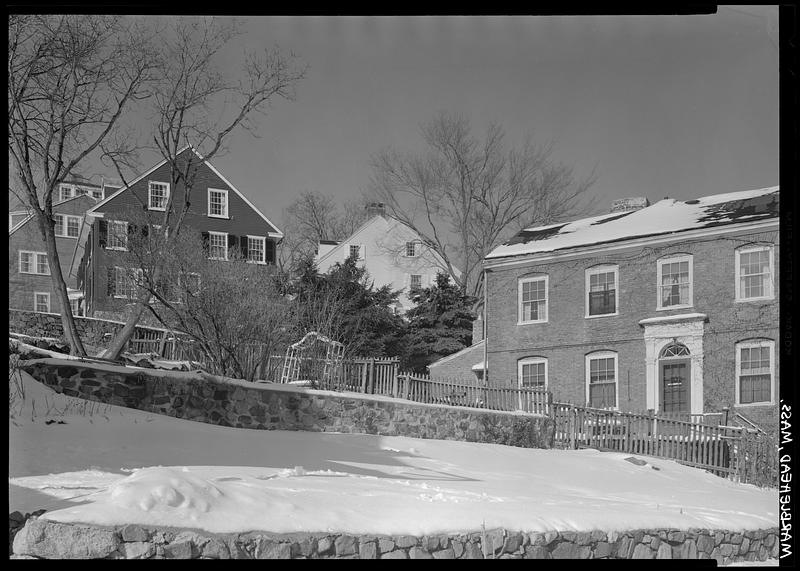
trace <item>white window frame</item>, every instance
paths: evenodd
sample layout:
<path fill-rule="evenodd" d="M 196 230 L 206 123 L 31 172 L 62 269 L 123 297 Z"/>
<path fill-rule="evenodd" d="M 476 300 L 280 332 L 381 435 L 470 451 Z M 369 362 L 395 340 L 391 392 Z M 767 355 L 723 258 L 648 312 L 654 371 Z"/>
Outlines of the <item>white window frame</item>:
<path fill-rule="evenodd" d="M 132 270 L 128 268 L 118 266 L 114 266 L 115 272 L 114 276 L 115 280 L 115 292 L 113 297 L 117 299 L 136 299 L 135 292 L 138 286 L 134 283 L 130 289 L 134 290 L 134 295 L 123 295 L 119 294 L 118 279 L 118 273 L 122 272 L 127 282 L 130 282 L 131 278 L 130 273 L 132 271 L 136 277 L 135 280 L 143 281 L 143 270 L 140 268 Z"/>
<path fill-rule="evenodd" d="M 150 180 L 148 183 L 148 209 L 156 211 L 166 211 L 166 205 L 169 199 L 170 195 L 171 188 L 170 183 L 161 181 Z M 161 208 L 153 205 L 153 189 L 152 184 L 162 185 L 166 186 L 166 191 L 163 199 L 164 204 Z"/>
<path fill-rule="evenodd" d="M 615 396 L 615 401 L 614 410 L 619 410 L 619 357 L 617 352 L 608 350 L 591 352 L 585 356 L 585 395 L 587 406 L 591 407 L 590 395 L 591 365 L 591 361 L 597 359 L 603 359 L 614 358 L 614 374 Z"/>
<path fill-rule="evenodd" d="M 549 380 L 548 359 L 543 357 L 526 357 L 518 360 L 518 374 L 517 385 L 519 389 L 523 389 L 523 369 L 524 365 L 540 364 L 544 364 L 544 372 L 545 382 L 543 390 L 548 390 L 549 386 Z M 524 388 L 530 388 L 529 386 Z"/>
<path fill-rule="evenodd" d="M 657 260 L 657 305 L 656 310 L 661 311 L 692 308 L 694 304 L 693 295 L 694 276 L 693 275 L 693 256 L 689 254 L 682 254 L 668 256 Z M 662 304 L 663 300 L 662 293 L 662 273 L 664 264 L 677 263 L 685 261 L 688 261 L 688 303 L 684 304 L 664 306 Z"/>
<path fill-rule="evenodd" d="M 70 215 L 62 214 L 55 214 L 54 218 L 62 218 L 61 226 L 64 233 L 59 234 L 56 230 L 58 226 L 54 226 L 54 232 L 57 237 L 69 238 L 78 239 L 80 232 L 81 216 Z M 77 234 L 74 236 L 69 235 L 68 231 L 70 219 L 77 220 L 77 224 L 78 230 Z"/>
<path fill-rule="evenodd" d="M 409 292 L 416 292 L 420 291 L 424 289 L 423 274 L 409 274 Z M 419 277 L 419 286 L 414 288 L 414 279 L 415 275 Z"/>
<path fill-rule="evenodd" d="M 585 273 L 585 318 L 589 319 L 606 317 L 619 315 L 619 293 L 620 289 L 619 278 L 619 266 L 615 265 L 605 265 L 603 266 L 597 266 L 587 269 Z M 591 276 L 606 273 L 614 273 L 615 299 L 615 312 L 594 315 L 590 315 L 590 286 Z"/>
<path fill-rule="evenodd" d="M 536 277 L 520 278 L 518 281 L 518 301 L 517 305 L 518 309 L 518 325 L 545 323 L 549 322 L 549 276 L 547 275 L 534 276 Z M 544 304 L 544 317 L 536 320 L 524 320 L 523 301 L 522 297 L 523 289 L 523 284 L 536 281 L 544 281 L 545 286 L 544 289 L 545 293 Z"/>
<path fill-rule="evenodd" d="M 735 250 L 735 302 L 755 302 L 774 299 L 775 268 L 774 257 L 774 245 L 751 245 L 741 247 Z M 764 296 L 754 297 L 743 297 L 741 285 L 741 254 L 757 252 L 769 251 L 769 290 Z"/>
<path fill-rule="evenodd" d="M 215 218 L 229 219 L 229 195 L 227 189 L 223 189 L 209 188 L 207 195 L 207 213 L 208 217 Z M 224 214 L 212 214 L 211 205 L 211 201 L 212 193 L 222 193 L 224 196 Z"/>
<path fill-rule="evenodd" d="M 34 292 L 34 304 L 33 302 L 35 312 L 47 313 L 51 313 L 51 301 L 50 292 Z M 40 311 L 38 308 L 38 296 L 46 296 L 47 302 L 47 311 Z"/>
<path fill-rule="evenodd" d="M 59 184 L 59 202 L 73 198 L 76 194 L 76 190 L 73 185 L 65 184 Z M 67 195 L 68 196 L 64 197 L 64 193 L 65 189 L 67 191 Z"/>
<path fill-rule="evenodd" d="M 18 270 L 20 274 L 35 275 L 50 275 L 49 263 L 44 265 L 48 270 L 44 273 L 38 271 L 39 261 L 39 256 L 47 256 L 47 252 L 28 251 L 20 250 L 18 254 Z M 22 258 L 23 254 L 32 254 L 32 271 L 24 271 L 22 267 Z"/>
<path fill-rule="evenodd" d="M 417 245 L 419 244 L 415 241 L 407 241 L 405 244 L 405 249 L 404 256 L 411 258 L 418 257 L 419 256 Z M 409 247 L 411 247 L 412 254 L 409 254 Z"/>
<path fill-rule="evenodd" d="M 128 237 L 128 221 L 108 220 L 107 227 L 106 246 L 106 250 L 127 251 Z M 115 228 L 119 226 L 124 226 L 124 231 L 122 233 L 124 245 L 122 246 L 110 245 L 112 240 L 112 235 L 117 238 L 117 232 Z"/>
<path fill-rule="evenodd" d="M 247 247 L 247 262 L 251 263 L 262 264 L 266 264 L 266 237 L 262 236 L 255 236 L 247 235 L 248 242 Z M 250 240 L 257 240 L 261 241 L 262 245 L 262 249 L 261 251 L 262 255 L 261 260 L 251 260 L 250 257 L 251 248 L 250 244 Z"/>
<path fill-rule="evenodd" d="M 735 343 L 735 407 L 742 407 L 773 406 L 777 404 L 776 399 L 776 374 L 775 351 L 775 341 L 768 339 L 754 339 Z M 741 348 L 754 348 L 756 347 L 768 347 L 770 357 L 770 400 L 751 403 L 740 403 L 740 397 L 741 363 Z"/>
<path fill-rule="evenodd" d="M 223 232 L 209 231 L 209 259 L 227 261 L 228 259 L 228 232 Z M 212 236 L 224 236 L 224 257 L 220 258 L 221 257 L 212 256 L 212 245 L 211 240 Z"/>

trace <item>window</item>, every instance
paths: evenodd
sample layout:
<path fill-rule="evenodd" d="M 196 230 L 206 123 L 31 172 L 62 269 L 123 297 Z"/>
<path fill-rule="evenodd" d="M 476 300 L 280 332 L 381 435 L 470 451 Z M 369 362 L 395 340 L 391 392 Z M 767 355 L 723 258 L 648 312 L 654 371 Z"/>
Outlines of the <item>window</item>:
<path fill-rule="evenodd" d="M 587 391 L 586 395 L 588 406 L 598 408 L 617 408 L 617 354 L 609 351 L 603 351 L 590 354 L 586 356 L 586 373 Z"/>
<path fill-rule="evenodd" d="M 543 358 L 534 357 L 522 359 L 518 361 L 518 382 L 520 388 L 524 388 L 547 389 L 547 360 Z"/>
<path fill-rule="evenodd" d="M 60 201 L 63 201 L 73 197 L 74 195 L 74 190 L 72 186 L 63 184 L 59 188 L 59 197 Z"/>
<path fill-rule="evenodd" d="M 252 262 L 261 263 L 266 263 L 265 255 L 266 251 L 266 237 L 247 236 L 247 260 Z"/>
<path fill-rule="evenodd" d="M 81 300 L 79 299 L 71 299 L 70 302 L 70 306 L 71 312 L 72 314 L 77 316 L 82 315 L 81 310 L 82 310 L 81 303 L 80 305 Z"/>
<path fill-rule="evenodd" d="M 209 232 L 209 256 L 211 259 L 228 260 L 228 233 L 213 232 Z"/>
<path fill-rule="evenodd" d="M 692 306 L 692 256 L 679 256 L 658 261 L 658 309 L 664 309 L 688 307 Z"/>
<path fill-rule="evenodd" d="M 414 242 L 406 242 L 405 249 L 405 253 L 406 257 L 416 257 L 417 253 L 416 247 L 416 243 Z"/>
<path fill-rule="evenodd" d="M 201 284 L 200 276 L 198 273 L 190 272 L 182 276 L 181 277 L 181 282 L 185 289 L 185 291 L 192 295 L 196 295 L 199 293 Z"/>
<path fill-rule="evenodd" d="M 752 246 L 736 250 L 736 301 L 742 301 L 768 299 L 774 298 L 773 281 L 774 251 L 772 246 Z"/>
<path fill-rule="evenodd" d="M 148 204 L 148 208 L 151 210 L 155 210 L 164 211 L 166 207 L 170 187 L 169 183 L 149 181 Z"/>
<path fill-rule="evenodd" d="M 78 237 L 81 220 L 81 216 L 74 216 L 58 214 L 54 215 L 55 225 L 55 235 L 61 237 L 67 237 L 76 238 Z"/>
<path fill-rule="evenodd" d="M 775 374 L 774 349 L 775 345 L 773 340 L 754 340 L 737 343 L 736 348 L 736 405 L 774 404 L 774 386 Z"/>
<path fill-rule="evenodd" d="M 128 223 L 124 221 L 109 221 L 108 226 L 107 249 L 125 250 L 127 249 L 128 227 Z"/>
<path fill-rule="evenodd" d="M 586 271 L 586 299 L 587 317 L 610 315 L 618 315 L 618 267 L 614 266 L 593 268 Z"/>
<path fill-rule="evenodd" d="M 101 190 L 91 190 L 91 194 L 93 198 L 98 199 L 98 200 L 103 198 L 103 191 Z"/>
<path fill-rule="evenodd" d="M 141 282 L 143 278 L 143 274 L 141 269 L 130 269 L 114 266 L 114 282 L 113 294 L 115 298 L 123 298 L 132 299 L 136 298 L 137 290 L 137 281 Z"/>
<path fill-rule="evenodd" d="M 50 271 L 48 263 L 48 258 L 47 253 L 39 252 L 19 251 L 19 273 L 45 275 L 50 275 Z"/>
<path fill-rule="evenodd" d="M 228 218 L 228 191 L 224 190 L 208 189 L 208 217 Z"/>
<path fill-rule="evenodd" d="M 519 303 L 518 322 L 521 324 L 545 322 L 548 320 L 547 301 L 548 277 L 543 275 L 542 277 L 526 278 L 519 281 L 519 288 L 518 293 Z"/>
<path fill-rule="evenodd" d="M 34 310 L 37 312 L 41 312 L 50 313 L 50 292 L 34 292 Z"/>
<path fill-rule="evenodd" d="M 419 291 L 422 287 L 422 275 L 416 274 L 411 274 L 409 283 L 411 292 Z"/>
<path fill-rule="evenodd" d="M 364 246 L 359 244 L 351 244 L 348 248 L 348 257 L 351 257 L 356 260 L 363 260 L 365 256 L 364 255 Z"/>

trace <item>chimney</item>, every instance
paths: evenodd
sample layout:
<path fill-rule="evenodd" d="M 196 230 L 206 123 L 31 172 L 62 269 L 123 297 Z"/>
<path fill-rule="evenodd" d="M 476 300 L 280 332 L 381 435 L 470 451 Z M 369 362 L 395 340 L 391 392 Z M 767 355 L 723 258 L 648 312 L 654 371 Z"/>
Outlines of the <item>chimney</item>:
<path fill-rule="evenodd" d="M 365 208 L 367 212 L 370 217 L 377 215 L 385 215 L 385 203 L 381 202 L 373 202 L 366 204 Z"/>
<path fill-rule="evenodd" d="M 610 212 L 624 212 L 637 210 L 650 206 L 649 200 L 645 197 L 631 197 L 613 201 Z"/>

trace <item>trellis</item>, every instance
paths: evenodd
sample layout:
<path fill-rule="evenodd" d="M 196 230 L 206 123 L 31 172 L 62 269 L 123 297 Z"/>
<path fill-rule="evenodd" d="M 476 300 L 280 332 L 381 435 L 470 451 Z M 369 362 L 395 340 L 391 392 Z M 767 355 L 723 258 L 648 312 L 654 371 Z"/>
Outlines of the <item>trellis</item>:
<path fill-rule="evenodd" d="M 317 332 L 309 332 L 300 340 L 287 348 L 281 376 L 281 383 L 287 383 L 300 380 L 301 366 L 305 363 L 323 362 L 323 369 L 321 377 L 318 381 L 324 383 L 331 381 L 333 376 L 338 369 L 342 361 L 344 349 L 344 345 Z"/>

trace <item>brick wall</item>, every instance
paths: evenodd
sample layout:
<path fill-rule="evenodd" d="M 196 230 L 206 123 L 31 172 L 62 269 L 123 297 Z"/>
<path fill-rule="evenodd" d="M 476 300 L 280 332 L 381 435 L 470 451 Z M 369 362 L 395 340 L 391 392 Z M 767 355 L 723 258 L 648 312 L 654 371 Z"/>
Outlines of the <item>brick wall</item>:
<path fill-rule="evenodd" d="M 734 233 L 648 247 L 636 246 L 596 255 L 493 268 L 489 274 L 488 341 L 490 384 L 510 386 L 516 383 L 518 358 L 538 356 L 548 358 L 549 387 L 557 398 L 582 403 L 586 400 L 585 355 L 598 350 L 618 351 L 620 408 L 645 409 L 645 354 L 644 331 L 638 322 L 643 319 L 698 312 L 708 316 L 703 335 L 703 377 L 705 413 L 734 404 L 735 362 L 734 343 L 759 336 L 775 340 L 777 362 L 779 325 L 778 282 L 775 278 L 775 300 L 743 303 L 735 301 L 735 248 L 753 242 L 775 243 L 775 270 L 777 276 L 779 264 L 778 232 Z M 688 309 L 656 311 L 657 260 L 663 256 L 679 253 L 691 254 L 693 258 L 693 307 Z M 585 318 L 585 269 L 599 264 L 617 264 L 619 268 L 619 307 L 617 316 Z M 517 326 L 518 280 L 524 276 L 549 275 L 549 322 Z M 776 406 L 740 407 L 744 414 L 766 421 L 775 419 Z"/>

